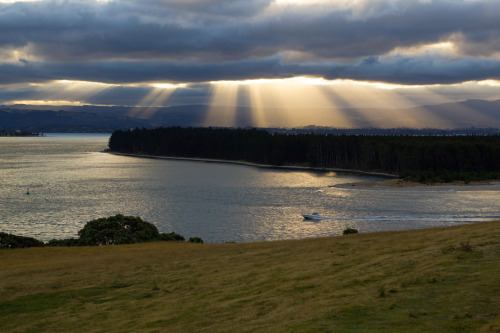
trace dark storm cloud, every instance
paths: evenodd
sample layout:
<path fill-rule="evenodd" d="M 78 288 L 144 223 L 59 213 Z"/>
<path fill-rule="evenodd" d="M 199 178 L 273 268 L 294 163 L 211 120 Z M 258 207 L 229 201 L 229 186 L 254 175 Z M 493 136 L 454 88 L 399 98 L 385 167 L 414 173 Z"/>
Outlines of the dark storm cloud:
<path fill-rule="evenodd" d="M 122 62 L 62 63 L 31 63 L 22 66 L 5 64 L 0 66 L 0 84 L 23 83 L 28 77 L 30 82 L 41 82 L 55 80 L 78 80 L 122 84 L 137 82 L 198 82 L 268 78 L 283 78 L 310 75 L 319 76 L 328 79 L 345 79 L 389 82 L 403 84 L 446 84 L 473 80 L 492 79 L 500 80 L 500 62 L 495 60 L 473 59 L 461 59 L 451 60 L 443 58 L 416 58 L 398 57 L 381 60 L 377 57 L 367 58 L 357 64 L 323 63 L 306 64 L 296 63 L 283 63 L 279 57 L 210 64 L 173 62 Z"/>
<path fill-rule="evenodd" d="M 222 59 L 228 57 L 239 59 L 249 48 L 243 38 L 248 28 L 247 20 L 260 10 L 267 7 L 267 1 L 251 1 L 251 5 L 244 1 L 185 1 L 159 1 L 123 1 L 100 4 L 89 2 L 52 1 L 29 3 L 15 3 L 10 6 L 5 6 L 0 13 L 0 48 L 28 47 L 32 53 L 49 61 L 81 61 L 101 59 L 168 59 L 175 60 L 188 58 L 197 59 Z"/>
<path fill-rule="evenodd" d="M 140 61 L 130 62 L 119 61 L 115 62 L 62 63 L 49 63 L 37 62 L 21 66 L 8 64 L 0 65 L 0 84 L 15 83 L 23 82 L 27 76 L 31 82 L 39 82 L 62 79 L 69 80 L 78 80 L 125 84 L 133 82 L 158 81 L 181 82 L 202 82 L 216 80 L 254 79 L 271 76 L 280 77 L 288 77 L 299 72 L 294 66 L 281 66 L 279 57 L 260 60 L 245 60 L 237 62 L 216 63 L 212 64 L 173 62 L 160 62 L 156 61 L 144 62 Z"/>
<path fill-rule="evenodd" d="M 19 59 L 17 64 L 10 62 L 0 65 L 0 83 L 27 82 L 62 79 L 125 83 L 153 81 L 199 82 L 217 80 L 233 80 L 310 75 L 414 84 L 459 82 L 470 80 L 498 78 L 500 65 L 500 1 L 413 1 L 381 0 L 359 1 L 349 6 L 318 4 L 314 6 L 277 6 L 269 0 L 139 0 L 105 1 L 46 1 L 0 5 L 0 54 L 17 51 Z M 430 44 L 452 40 L 456 46 L 456 54 L 450 57 L 428 54 L 387 54 L 395 49 Z"/>
<path fill-rule="evenodd" d="M 138 4 L 141 7 L 145 5 L 153 7 L 156 10 L 164 12 L 168 12 L 174 10 L 181 12 L 207 15 L 216 17 L 225 16 L 231 16 L 246 17 L 261 13 L 273 0 L 254 0 L 250 1 L 246 0 L 221 0 L 217 1 L 209 0 L 151 0 L 140 3 L 136 1 L 127 0 L 123 2 L 126 2 L 134 6 Z"/>
<path fill-rule="evenodd" d="M 427 58 L 416 58 L 399 57 L 391 59 L 388 61 L 380 61 L 376 58 L 368 58 L 354 66 L 339 66 L 334 68 L 323 76 L 330 79 L 346 79 L 388 82 L 402 84 L 417 84 L 421 85 L 434 84 L 450 84 L 460 82 L 476 80 L 482 80 L 486 78 L 500 80 L 500 62 L 495 60 L 469 59 L 470 58 L 451 60 L 437 57 Z"/>

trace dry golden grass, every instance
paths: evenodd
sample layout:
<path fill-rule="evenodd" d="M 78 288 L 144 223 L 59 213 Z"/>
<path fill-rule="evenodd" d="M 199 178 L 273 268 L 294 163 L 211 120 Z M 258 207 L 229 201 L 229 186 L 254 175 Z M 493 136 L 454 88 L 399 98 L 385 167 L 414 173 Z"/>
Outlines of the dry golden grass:
<path fill-rule="evenodd" d="M 232 332 L 360 332 L 411 332 L 500 331 L 500 221 L 436 229 L 351 235 L 327 238 L 257 243 L 220 244 L 154 243 L 125 246 L 68 248 L 38 248 L 0 251 L 0 331 L 5 332 Z M 472 252 L 461 245 L 469 240 Z"/>

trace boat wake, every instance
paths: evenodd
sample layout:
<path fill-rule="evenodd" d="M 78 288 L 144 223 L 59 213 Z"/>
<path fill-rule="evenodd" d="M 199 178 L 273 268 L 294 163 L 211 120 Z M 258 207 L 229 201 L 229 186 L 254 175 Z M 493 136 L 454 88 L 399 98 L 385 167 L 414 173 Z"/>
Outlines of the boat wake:
<path fill-rule="evenodd" d="M 377 216 L 355 217 L 335 217 L 321 216 L 317 216 L 313 218 L 305 218 L 311 220 L 322 220 L 345 221 L 387 222 L 418 222 L 457 223 L 465 223 L 484 222 L 496 220 L 500 220 L 500 216 L 460 216 L 436 217 L 428 216 L 430 217 L 410 216 Z"/>

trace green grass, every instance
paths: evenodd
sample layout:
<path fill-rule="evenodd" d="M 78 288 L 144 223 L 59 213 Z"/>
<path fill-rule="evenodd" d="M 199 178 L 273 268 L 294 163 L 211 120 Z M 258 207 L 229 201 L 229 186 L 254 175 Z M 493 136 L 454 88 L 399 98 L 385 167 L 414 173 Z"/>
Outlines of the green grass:
<path fill-rule="evenodd" d="M 193 332 L 500 332 L 500 221 L 435 229 L 350 235 L 327 238 L 259 243 L 208 244 L 191 244 L 153 243 L 117 246 L 69 248 L 37 248 L 0 251 L 0 332 Z"/>

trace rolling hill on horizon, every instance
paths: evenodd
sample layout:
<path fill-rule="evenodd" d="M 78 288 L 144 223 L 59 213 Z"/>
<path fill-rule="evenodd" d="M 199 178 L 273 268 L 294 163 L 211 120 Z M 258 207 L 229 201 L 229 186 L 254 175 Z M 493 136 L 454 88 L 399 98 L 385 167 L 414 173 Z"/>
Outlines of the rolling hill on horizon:
<path fill-rule="evenodd" d="M 227 126 L 218 124 L 222 122 L 227 115 L 231 114 L 234 120 L 233 127 L 256 127 L 252 117 L 252 107 L 211 107 L 207 105 L 183 105 L 164 107 L 97 106 L 90 105 L 80 106 L 74 106 L 0 105 L 0 130 L 25 130 L 39 132 L 111 132 L 117 129 L 125 129 L 138 127 L 145 128 L 176 126 L 186 127 Z M 391 110 L 372 108 L 357 109 L 351 108 L 339 110 L 346 117 L 352 128 L 362 129 L 373 128 L 390 129 L 394 128 L 437 129 L 500 128 L 500 100 L 491 101 L 474 99 L 461 102 Z M 340 126 L 335 126 L 335 122 L 318 124 L 306 122 L 292 126 L 284 126 L 277 123 L 265 127 L 286 128 L 309 128 L 317 126 L 335 128 L 347 128 Z M 264 112 L 273 113 L 281 110 L 268 108 Z M 339 112 L 332 109 L 332 113 Z"/>

